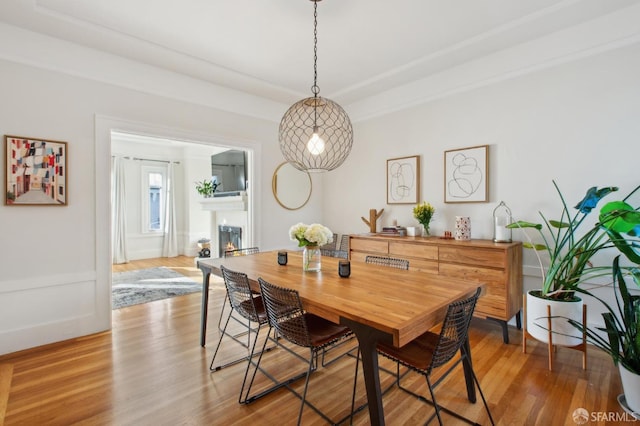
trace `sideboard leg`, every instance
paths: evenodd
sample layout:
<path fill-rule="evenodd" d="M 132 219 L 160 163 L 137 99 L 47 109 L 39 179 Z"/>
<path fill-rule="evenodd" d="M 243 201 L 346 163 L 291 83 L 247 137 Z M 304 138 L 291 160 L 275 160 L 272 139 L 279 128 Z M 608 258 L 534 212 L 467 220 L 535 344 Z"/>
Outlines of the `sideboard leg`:
<path fill-rule="evenodd" d="M 502 320 L 497 318 L 487 317 L 488 320 L 491 320 L 497 322 L 501 325 L 503 334 L 503 341 L 505 344 L 509 344 L 509 338 L 507 321 Z"/>

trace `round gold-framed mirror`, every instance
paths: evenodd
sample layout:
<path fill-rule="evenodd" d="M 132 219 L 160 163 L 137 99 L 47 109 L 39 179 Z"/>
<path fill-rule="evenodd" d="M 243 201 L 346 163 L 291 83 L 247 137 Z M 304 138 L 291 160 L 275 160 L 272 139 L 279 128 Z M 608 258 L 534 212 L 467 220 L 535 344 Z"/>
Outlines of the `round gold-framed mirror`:
<path fill-rule="evenodd" d="M 312 189 L 312 182 L 310 174 L 305 171 L 300 171 L 287 162 L 283 162 L 275 169 L 272 179 L 272 188 L 273 194 L 278 203 L 284 208 L 290 210 L 296 210 L 301 208 L 307 203 L 310 198 Z"/>

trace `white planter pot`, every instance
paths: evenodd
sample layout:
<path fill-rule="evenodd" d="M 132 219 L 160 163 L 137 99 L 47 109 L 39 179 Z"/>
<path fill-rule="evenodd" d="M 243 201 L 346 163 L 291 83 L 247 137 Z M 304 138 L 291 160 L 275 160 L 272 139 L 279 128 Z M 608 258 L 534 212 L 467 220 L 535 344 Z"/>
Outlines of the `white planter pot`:
<path fill-rule="evenodd" d="M 528 332 L 536 339 L 545 343 L 549 343 L 548 320 L 547 306 L 551 306 L 551 317 L 563 317 L 561 318 L 552 318 L 551 322 L 552 338 L 553 345 L 568 346 L 575 346 L 582 343 L 582 334 L 565 319 L 569 318 L 582 323 L 583 301 L 580 299 L 570 302 L 549 300 L 534 296 L 531 291 L 527 293 L 526 326 Z"/>
<path fill-rule="evenodd" d="M 620 363 L 618 364 L 620 373 L 623 390 L 627 406 L 635 413 L 640 413 L 640 376 L 628 370 Z"/>

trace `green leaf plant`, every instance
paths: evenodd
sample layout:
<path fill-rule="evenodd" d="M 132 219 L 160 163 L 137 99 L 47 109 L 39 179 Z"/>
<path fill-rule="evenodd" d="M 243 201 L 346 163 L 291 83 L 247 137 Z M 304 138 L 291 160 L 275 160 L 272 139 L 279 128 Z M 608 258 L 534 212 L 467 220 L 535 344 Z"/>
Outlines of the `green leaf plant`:
<path fill-rule="evenodd" d="M 639 267 L 624 268 L 619 265 L 620 254 L 614 258 L 612 267 L 613 277 L 613 286 L 615 294 L 616 306 L 615 310 L 605 301 L 587 290 L 577 289 L 580 293 L 588 295 L 596 299 L 605 306 L 606 310 L 602 315 L 604 322 L 604 327 L 588 328 L 579 321 L 568 319 L 569 323 L 587 336 L 588 341 L 609 355 L 612 359 L 615 365 L 621 364 L 628 370 L 636 374 L 640 374 L 640 295 L 631 295 L 624 278 L 626 269 L 628 275 L 632 276 L 637 285 L 640 281 L 640 271 Z"/>
<path fill-rule="evenodd" d="M 549 299 L 558 300 L 575 300 L 575 293 L 583 283 L 596 277 L 611 276 L 612 266 L 594 266 L 590 259 L 599 251 L 615 247 L 636 265 L 640 263 L 640 216 L 639 206 L 633 207 L 626 201 L 640 189 L 640 184 L 623 199 L 610 202 L 601 207 L 598 221 L 584 233 L 579 232 L 585 220 L 601 199 L 612 193 L 618 191 L 618 187 L 590 188 L 582 200 L 575 207 L 576 211 L 572 216 L 563 195 L 555 181 L 552 181 L 562 205 L 562 209 L 559 220 L 549 219 L 539 211 L 543 223 L 536 223 L 525 221 L 517 221 L 509 225 L 508 228 L 523 230 L 527 241 L 523 242 L 524 248 L 534 249 L 542 274 L 542 285 L 539 296 Z M 526 232 L 529 228 L 537 231 L 543 242 L 535 243 Z M 540 254 L 546 252 L 549 265 L 545 267 Z M 630 267 L 619 267 L 626 270 Z"/>

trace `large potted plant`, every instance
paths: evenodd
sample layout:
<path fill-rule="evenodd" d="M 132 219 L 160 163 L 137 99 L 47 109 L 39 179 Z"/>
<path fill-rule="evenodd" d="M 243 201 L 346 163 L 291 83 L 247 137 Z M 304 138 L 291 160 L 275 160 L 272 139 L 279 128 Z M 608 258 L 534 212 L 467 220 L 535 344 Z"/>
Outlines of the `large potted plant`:
<path fill-rule="evenodd" d="M 535 250 L 542 274 L 542 288 L 527 292 L 527 330 L 534 338 L 548 343 L 548 322 L 547 305 L 551 306 L 552 330 L 555 334 L 553 343 L 565 346 L 576 346 L 582 342 L 582 335 L 563 318 L 571 318 L 575 321 L 581 321 L 583 300 L 575 294 L 586 281 L 611 274 L 611 265 L 594 265 L 591 261 L 593 256 L 602 250 L 618 246 L 627 255 L 631 245 L 639 242 L 634 230 L 636 225 L 640 223 L 637 219 L 638 208 L 631 207 L 626 201 L 640 186 L 636 187 L 628 196 L 623 199 L 606 203 L 600 210 L 599 220 L 583 233 L 582 226 L 588 223 L 587 218 L 602 198 L 617 191 L 618 187 L 590 188 L 580 202 L 575 206 L 576 212 L 572 214 L 558 185 L 553 181 L 554 186 L 559 196 L 562 207 L 559 220 L 549 219 L 539 211 L 542 223 L 517 221 L 507 227 L 536 230 L 541 238 L 541 242 L 534 242 L 525 231 L 526 240 L 522 246 Z M 545 266 L 540 253 L 546 253 L 548 265 Z"/>
<path fill-rule="evenodd" d="M 569 323 L 582 333 L 586 334 L 588 341 L 608 354 L 619 368 L 624 393 L 623 398 L 618 397 L 620 403 L 625 409 L 629 409 L 640 415 L 640 295 L 632 295 L 629 291 L 624 276 L 629 274 L 635 281 L 636 285 L 640 285 L 640 260 L 637 251 L 637 246 L 631 244 L 624 248 L 634 250 L 632 257 L 636 257 L 636 267 L 621 267 L 619 263 L 619 255 L 614 259 L 612 268 L 613 276 L 613 286 L 616 303 L 615 309 L 606 301 L 586 289 L 577 289 L 581 293 L 586 294 L 598 300 L 607 309 L 602 314 L 604 321 L 604 327 L 589 328 L 578 321 L 569 319 Z"/>

